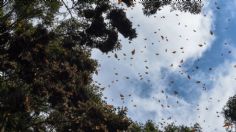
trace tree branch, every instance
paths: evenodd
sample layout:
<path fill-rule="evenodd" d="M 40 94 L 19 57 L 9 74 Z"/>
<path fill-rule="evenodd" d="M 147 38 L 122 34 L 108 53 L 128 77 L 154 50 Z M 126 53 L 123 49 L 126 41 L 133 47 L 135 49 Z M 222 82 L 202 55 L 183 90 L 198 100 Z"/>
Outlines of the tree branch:
<path fill-rule="evenodd" d="M 64 6 L 65 6 L 71 17 L 72 18 L 74 18 L 72 14 L 71 10 L 64 1 L 65 0 L 61 0 Z"/>

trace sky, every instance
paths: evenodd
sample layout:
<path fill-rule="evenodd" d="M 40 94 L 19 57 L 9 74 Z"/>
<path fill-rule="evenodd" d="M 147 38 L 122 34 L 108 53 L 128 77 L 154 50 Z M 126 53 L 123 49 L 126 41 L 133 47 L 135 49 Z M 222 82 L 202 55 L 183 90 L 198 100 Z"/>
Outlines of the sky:
<path fill-rule="evenodd" d="M 92 57 L 98 60 L 99 66 L 98 71 L 98 75 L 94 75 L 94 79 L 101 87 L 105 87 L 103 94 L 104 100 L 116 107 L 128 107 L 128 116 L 135 121 L 144 122 L 150 119 L 154 121 L 159 125 L 173 122 L 178 125 L 193 125 L 195 122 L 200 124 L 204 132 L 221 132 L 225 131 L 224 124 L 224 117 L 221 112 L 229 97 L 233 96 L 236 92 L 235 84 L 236 80 L 236 29 L 236 0 L 225 0 L 211 1 L 206 0 L 202 1 L 204 5 L 201 13 L 196 15 L 176 10 L 172 10 L 170 6 L 165 6 L 154 15 L 148 17 L 143 14 L 141 5 L 137 3 L 133 9 L 127 7 L 127 15 L 137 32 L 138 36 L 130 42 L 120 34 L 119 36 L 122 45 L 121 49 L 108 54 L 104 54 L 95 49 L 92 53 Z M 122 100 L 120 96 L 125 96 Z M 132 51 L 135 52 L 132 56 Z M 115 55 L 119 56 L 116 59 Z"/>

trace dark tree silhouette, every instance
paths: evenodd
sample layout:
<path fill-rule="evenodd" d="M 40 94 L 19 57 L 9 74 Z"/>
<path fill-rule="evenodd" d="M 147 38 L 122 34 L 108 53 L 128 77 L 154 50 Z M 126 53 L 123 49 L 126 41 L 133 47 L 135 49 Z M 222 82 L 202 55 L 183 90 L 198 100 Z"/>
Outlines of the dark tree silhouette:
<path fill-rule="evenodd" d="M 233 95 L 235 96 L 229 98 L 228 102 L 226 104 L 223 109 L 223 114 L 225 118 L 225 124 L 224 126 L 226 129 L 234 126 L 235 128 L 236 126 L 236 95 Z"/>
<path fill-rule="evenodd" d="M 158 0 L 144 0 L 143 2 L 142 0 L 143 9 L 143 13 L 148 16 L 155 14 L 159 9 L 160 11 L 162 7 L 167 6 L 167 5 L 172 7 L 173 10 L 178 10 L 186 12 L 189 12 L 193 14 L 197 14 L 201 12 L 202 5 L 201 1 L 193 0 L 194 1 L 190 0 Z"/>
<path fill-rule="evenodd" d="M 96 72 L 97 64 L 96 60 L 91 59 L 90 54 L 91 48 L 97 48 L 106 53 L 120 48 L 118 37 L 118 33 L 131 40 L 137 36 L 134 28 L 132 28 L 132 22 L 126 16 L 125 12 L 120 8 L 113 4 L 108 0 L 78 0 L 80 1 L 71 0 L 71 5 L 62 0 L 0 0 L 0 100 L 0 132 L 25 131 L 87 131 L 117 131 L 128 130 L 132 122 L 126 115 L 126 108 L 117 109 L 103 101 L 101 98 L 101 88 L 93 84 L 92 75 Z M 145 127 L 145 129 L 152 130 L 157 129 L 149 123 Z M 65 8 L 67 12 L 58 12 L 61 7 Z M 57 20 L 56 16 L 63 16 L 63 14 L 67 17 Z M 131 6 L 129 1 L 122 1 Z"/>
<path fill-rule="evenodd" d="M 130 22 L 122 11 L 110 5 L 109 1 L 97 2 L 99 1 L 84 1 L 81 3 L 73 3 L 73 7 L 68 7 L 64 1 L 37 1 L 39 0 L 25 1 L 16 0 L 12 1 L 1 1 L 0 16 L 0 39 L 1 43 L 0 64 L 0 128 L 2 132 L 7 131 L 105 131 L 109 131 L 126 130 L 132 121 L 127 118 L 125 109 L 117 109 L 101 100 L 101 89 L 92 83 L 92 75 L 96 72 L 97 62 L 90 58 L 90 48 L 98 48 L 103 52 L 107 52 L 115 49 L 118 41 L 118 30 L 131 39 L 135 36 L 135 32 L 132 28 Z M 68 14 L 71 14 L 71 18 L 67 18 L 66 20 L 56 21 L 55 17 L 59 13 L 58 11 L 61 6 L 67 8 Z M 104 19 L 114 21 L 114 16 L 124 17 L 124 21 L 118 21 L 127 28 L 123 30 L 119 23 L 113 22 L 109 24 L 105 24 Z M 93 4 L 97 6 L 89 9 L 95 14 L 83 13 Z M 78 12 L 77 20 L 70 12 Z M 109 17 L 103 17 L 101 13 L 107 13 Z M 82 8 L 82 13 L 78 9 Z M 125 33 L 130 30 L 132 32 Z"/>

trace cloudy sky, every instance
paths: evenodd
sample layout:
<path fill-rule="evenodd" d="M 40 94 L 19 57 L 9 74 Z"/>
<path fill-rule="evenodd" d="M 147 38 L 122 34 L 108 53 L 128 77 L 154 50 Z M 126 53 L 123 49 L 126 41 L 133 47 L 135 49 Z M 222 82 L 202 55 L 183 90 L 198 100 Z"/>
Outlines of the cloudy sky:
<path fill-rule="evenodd" d="M 168 6 L 164 7 L 154 15 L 148 17 L 143 15 L 142 6 L 138 3 L 133 10 L 128 9 L 127 14 L 137 31 L 138 37 L 130 42 L 121 35 L 120 36 L 122 46 L 121 50 L 107 54 L 103 54 L 97 50 L 93 50 L 93 58 L 97 59 L 100 65 L 98 75 L 94 75 L 94 79 L 104 87 L 104 100 L 115 106 L 126 106 L 128 109 L 128 116 L 136 121 L 143 122 L 149 119 L 158 123 L 163 122 L 167 123 L 174 122 L 177 124 L 192 125 L 196 122 L 200 124 L 204 132 L 221 132 L 226 130 L 223 128 L 224 122 L 224 118 L 221 112 L 229 97 L 236 94 L 236 85 L 234 85 L 236 81 L 236 29 L 236 0 L 217 1 L 217 4 L 213 1 L 206 0 L 201 14 L 195 15 L 186 12 L 174 11 Z M 119 97 L 124 95 L 124 100 Z"/>

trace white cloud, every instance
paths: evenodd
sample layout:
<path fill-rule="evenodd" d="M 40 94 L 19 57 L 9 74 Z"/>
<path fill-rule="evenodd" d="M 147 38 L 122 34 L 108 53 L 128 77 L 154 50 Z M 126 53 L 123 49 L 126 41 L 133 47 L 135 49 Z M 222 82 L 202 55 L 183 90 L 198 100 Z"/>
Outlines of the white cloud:
<path fill-rule="evenodd" d="M 203 14 L 195 15 L 177 11 L 170 12 L 170 7 L 165 7 L 154 16 L 148 17 L 144 16 L 142 12 L 141 5 L 139 5 L 132 10 L 127 11 L 128 16 L 133 21 L 133 25 L 137 28 L 138 38 L 132 41 L 132 44 L 128 44 L 128 41 L 121 37 L 122 39 L 122 50 L 116 52 L 120 61 L 114 58 L 114 54 L 110 53 L 106 55 L 101 53 L 97 50 L 94 50 L 93 57 L 96 58 L 101 65 L 98 76 L 94 76 L 93 78 L 105 86 L 111 85 L 104 92 L 104 96 L 108 97 L 108 103 L 114 104 L 116 106 L 124 105 L 128 107 L 129 111 L 128 115 L 134 120 L 143 121 L 150 119 L 154 120 L 157 122 L 163 122 L 162 117 L 166 122 L 175 121 L 179 124 L 193 125 L 191 123 L 198 121 L 197 116 L 198 113 L 195 105 L 190 103 L 183 99 L 165 92 L 164 94 L 160 91 L 168 89 L 168 81 L 162 79 L 163 75 L 163 68 L 167 69 L 168 72 L 176 74 L 185 69 L 178 67 L 181 60 L 185 61 L 189 60 L 193 61 L 201 57 L 206 50 L 210 48 L 213 40 L 214 40 L 214 36 L 210 35 L 210 31 L 212 22 L 212 13 L 210 10 L 206 11 L 207 16 L 205 18 Z M 139 95 L 148 91 L 150 92 L 148 96 L 144 98 Z M 126 95 L 123 103 L 120 99 L 120 94 Z M 131 55 L 132 49 L 135 49 L 135 56 Z M 141 82 L 139 76 L 141 74 L 143 79 Z M 171 116 L 172 120 L 166 120 Z M 171 53 L 176 50 L 175 54 Z M 202 43 L 202 47 L 198 46 Z M 179 49 L 183 46 L 183 50 Z M 173 67 L 169 66 L 173 63 Z M 144 68 L 148 65 L 148 69 Z M 144 73 L 148 71 L 148 75 Z M 116 77 L 115 73 L 119 73 Z M 129 80 L 125 78 L 129 76 Z M 160 17 L 165 16 L 165 19 Z M 160 54 L 157 57 L 156 53 Z M 132 56 L 135 59 L 130 59 Z M 137 105 L 137 108 L 132 106 Z M 164 40 L 160 37 L 163 36 Z M 132 93 L 131 97 L 128 96 Z M 112 56 L 109 58 L 106 56 Z M 178 105 L 176 102 L 178 99 Z M 137 26 L 139 23 L 140 27 Z M 125 52 L 126 56 L 123 55 Z M 167 107 L 169 104 L 170 108 Z"/>
<path fill-rule="evenodd" d="M 200 109 L 199 113 L 200 117 L 200 118 L 197 119 L 200 124 L 204 129 L 205 131 L 212 132 L 221 132 L 225 130 L 223 127 L 224 123 L 224 118 L 222 114 L 221 115 L 222 109 L 228 100 L 228 98 L 236 94 L 236 89 L 235 85 L 236 79 L 235 81 L 236 75 L 236 68 L 233 67 L 236 63 L 236 61 L 233 62 L 226 62 L 216 69 L 216 71 L 212 76 L 215 78 L 213 84 L 214 84 L 211 90 L 204 93 L 202 95 L 199 101 Z M 219 115 L 221 117 L 216 117 Z M 219 114 L 216 112 L 220 112 Z M 205 109 L 208 108 L 208 110 Z"/>

